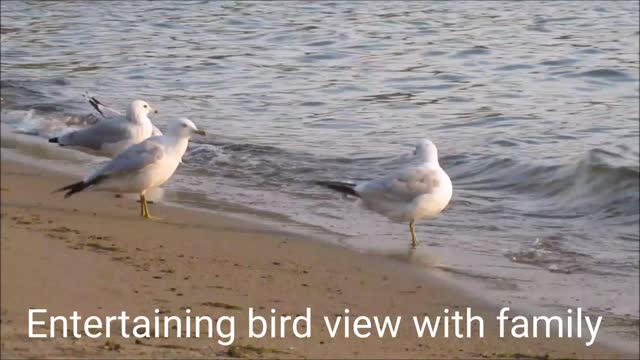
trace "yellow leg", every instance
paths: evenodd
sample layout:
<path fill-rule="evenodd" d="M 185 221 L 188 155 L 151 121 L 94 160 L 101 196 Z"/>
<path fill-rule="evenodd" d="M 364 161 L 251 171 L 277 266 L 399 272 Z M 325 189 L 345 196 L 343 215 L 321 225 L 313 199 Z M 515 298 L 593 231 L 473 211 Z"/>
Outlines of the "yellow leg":
<path fill-rule="evenodd" d="M 415 221 L 413 220 L 411 220 L 409 224 L 412 240 L 412 248 L 414 248 L 415 249 L 417 245 L 417 240 L 415 232 Z"/>
<path fill-rule="evenodd" d="M 146 215 L 147 214 L 145 205 L 146 203 L 144 195 L 140 194 L 140 216 L 141 216 L 145 217 Z"/>
<path fill-rule="evenodd" d="M 150 215 L 146 198 L 144 194 L 141 194 L 140 198 L 141 202 L 141 206 L 143 207 L 143 211 L 142 216 L 146 218 L 146 219 L 157 220 L 161 220 L 161 218 L 154 217 Z"/>

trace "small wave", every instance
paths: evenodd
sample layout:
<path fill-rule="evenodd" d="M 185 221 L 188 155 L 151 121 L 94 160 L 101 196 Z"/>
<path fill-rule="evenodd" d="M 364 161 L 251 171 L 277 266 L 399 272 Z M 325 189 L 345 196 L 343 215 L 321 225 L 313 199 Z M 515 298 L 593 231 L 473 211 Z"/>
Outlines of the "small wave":
<path fill-rule="evenodd" d="M 564 59 L 549 60 L 543 61 L 539 64 L 546 66 L 565 66 L 572 65 L 578 62 L 579 62 L 579 60 L 570 58 L 566 58 Z"/>
<path fill-rule="evenodd" d="M 574 73 L 568 76 L 577 77 L 582 77 L 602 79 L 617 80 L 619 81 L 624 80 L 634 80 L 631 76 L 625 72 L 619 70 L 609 69 L 593 69 L 595 70 L 583 71 L 585 72 Z"/>
<path fill-rule="evenodd" d="M 509 252 L 504 255 L 515 263 L 527 264 L 544 268 L 551 272 L 569 274 L 581 272 L 585 272 L 590 268 L 588 264 L 593 257 L 573 251 L 568 250 L 563 248 L 564 238 L 557 236 L 543 239 L 537 238 L 532 246 L 526 249 L 514 252 Z"/>
<path fill-rule="evenodd" d="M 559 234 L 542 238 L 538 238 L 529 246 L 521 250 L 504 253 L 506 257 L 515 263 L 526 264 L 546 269 L 550 272 L 567 274 L 586 273 L 608 276 L 607 275 L 627 276 L 637 271 L 638 266 L 632 260 L 606 259 L 596 258 L 587 254 L 567 248 L 571 244 L 576 245 L 568 236 Z"/>
<path fill-rule="evenodd" d="M 44 137 L 54 136 L 74 129 L 81 128 L 99 121 L 98 117 L 92 114 L 81 115 L 73 114 L 55 110 L 44 110 L 35 109 L 23 110 L 7 109 L 3 108 L 1 114 L 1 119 L 2 123 L 11 126 L 16 132 L 26 134 Z"/>
<path fill-rule="evenodd" d="M 533 65 L 525 64 L 508 64 L 510 65 L 505 65 L 497 67 L 493 70 L 500 71 L 511 71 L 520 70 L 531 69 L 535 67 Z"/>
<path fill-rule="evenodd" d="M 393 92 L 391 93 L 384 93 L 380 94 L 363 96 L 359 101 L 374 102 L 388 102 L 403 101 L 412 100 L 415 94 L 408 92 Z"/>
<path fill-rule="evenodd" d="M 453 168 L 451 174 L 454 182 L 464 189 L 493 191 L 498 190 L 506 190 L 519 195 L 526 195 L 535 200 L 527 203 L 529 209 L 527 215 L 535 216 L 536 212 L 548 217 L 561 216 L 596 216 L 600 218 L 627 217 L 638 218 L 639 207 L 638 203 L 640 183 L 640 171 L 636 165 L 627 162 L 619 155 L 600 149 L 593 149 L 573 163 L 543 165 L 522 163 L 511 158 L 498 158 L 488 156 L 476 161 L 473 167 L 468 166 L 468 161 L 450 164 Z"/>
<path fill-rule="evenodd" d="M 540 16 L 535 18 L 535 22 L 539 24 L 551 23 L 556 22 L 560 22 L 564 23 L 573 21 L 577 20 L 581 20 L 585 18 L 575 16 L 563 17 L 551 18 L 553 17 L 544 17 Z"/>
<path fill-rule="evenodd" d="M 460 51 L 453 55 L 451 56 L 454 57 L 464 58 L 466 57 L 478 55 L 486 55 L 490 54 L 490 51 L 488 47 L 482 46 L 474 46 L 473 48 Z"/>

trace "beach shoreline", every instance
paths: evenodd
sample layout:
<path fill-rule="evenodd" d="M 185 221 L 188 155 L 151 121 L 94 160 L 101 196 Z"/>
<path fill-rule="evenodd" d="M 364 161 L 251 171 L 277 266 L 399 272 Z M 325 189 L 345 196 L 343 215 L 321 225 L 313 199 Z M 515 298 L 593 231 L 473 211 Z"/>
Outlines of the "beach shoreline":
<path fill-rule="evenodd" d="M 166 220 L 146 221 L 138 217 L 138 204 L 129 198 L 116 198 L 110 193 L 83 193 L 66 200 L 51 191 L 75 179 L 2 157 L 2 354 L 7 357 L 98 357 L 111 356 L 138 357 L 277 357 L 448 358 L 516 357 L 627 358 L 634 356 L 605 347 L 601 342 L 585 347 L 583 339 L 529 339 L 499 338 L 496 318 L 497 306 L 480 301 L 432 276 L 417 271 L 409 265 L 373 254 L 364 254 L 257 223 L 207 212 L 157 204 L 151 205 L 151 213 Z M 49 314 L 70 316 L 74 310 L 84 315 L 108 316 L 126 311 L 130 314 L 152 316 L 155 308 L 164 314 L 181 316 L 188 307 L 195 314 L 234 315 L 238 318 L 233 346 L 225 347 L 212 338 L 131 339 L 116 335 L 110 338 L 85 338 L 28 339 L 27 313 L 30 308 L 46 308 Z M 484 338 L 419 338 L 410 335 L 411 315 L 442 315 L 445 308 L 465 310 L 468 306 L 486 321 Z M 348 307 L 350 314 L 402 316 L 406 321 L 399 325 L 402 336 L 364 339 L 332 337 L 321 327 L 323 315 L 340 316 Z M 307 340 L 293 337 L 253 339 L 247 337 L 246 312 L 251 307 L 265 316 L 272 307 L 279 314 L 304 314 L 308 306 L 311 310 L 313 336 Z"/>

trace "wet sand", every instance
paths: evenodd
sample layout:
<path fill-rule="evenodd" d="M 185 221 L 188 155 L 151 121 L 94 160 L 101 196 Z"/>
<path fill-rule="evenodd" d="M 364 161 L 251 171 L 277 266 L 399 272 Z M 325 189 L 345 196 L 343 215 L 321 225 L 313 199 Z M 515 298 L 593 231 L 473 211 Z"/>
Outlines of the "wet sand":
<path fill-rule="evenodd" d="M 152 204 L 150 213 L 165 219 L 160 221 L 145 220 L 138 216 L 138 204 L 127 197 L 117 198 L 108 193 L 81 193 L 68 199 L 50 191 L 77 180 L 4 158 L 2 162 L 2 265 L 1 349 L 3 357 L 152 358 L 246 357 L 285 358 L 536 358 L 623 358 L 628 356 L 596 344 L 587 348 L 580 339 L 498 339 L 497 308 L 479 301 L 433 277 L 418 273 L 409 265 L 376 255 L 356 253 L 343 248 L 251 222 L 205 212 Z M 75 309 L 82 317 L 116 315 L 125 310 L 130 316 L 144 315 L 152 318 L 157 307 L 163 314 L 183 316 L 188 307 L 194 315 L 236 316 L 235 343 L 229 347 L 219 345 L 216 338 L 133 339 L 117 335 L 107 340 L 84 338 L 28 339 L 27 315 L 30 308 L 46 308 L 50 315 L 70 316 Z M 411 316 L 442 315 L 445 308 L 462 310 L 468 306 L 485 319 L 485 336 L 467 339 L 416 337 Z M 342 313 L 347 307 L 352 315 L 399 315 L 403 317 L 397 338 L 331 338 L 323 326 L 323 315 L 332 318 Z M 312 338 L 296 339 L 289 330 L 285 339 L 248 339 L 247 311 L 251 306 L 264 316 L 274 307 L 278 314 L 304 314 L 306 307 L 312 307 Z"/>

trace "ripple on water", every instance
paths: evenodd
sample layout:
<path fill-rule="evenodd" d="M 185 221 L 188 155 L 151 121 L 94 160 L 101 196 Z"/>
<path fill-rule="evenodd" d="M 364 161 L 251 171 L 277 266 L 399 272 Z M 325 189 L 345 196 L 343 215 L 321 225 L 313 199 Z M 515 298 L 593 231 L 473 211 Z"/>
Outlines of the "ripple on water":
<path fill-rule="evenodd" d="M 578 53 L 589 54 L 599 54 L 603 53 L 603 50 L 596 48 L 586 48 L 578 51 Z"/>
<path fill-rule="evenodd" d="M 325 52 L 318 52 L 308 53 L 303 56 L 299 58 L 300 61 L 306 63 L 319 63 L 328 60 L 337 60 L 345 58 L 350 55 L 343 53 L 335 51 L 327 51 Z"/>
<path fill-rule="evenodd" d="M 623 71 L 611 69 L 595 69 L 582 72 L 574 73 L 569 76 L 574 77 L 581 77 L 590 78 L 611 80 L 618 81 L 633 81 L 634 79 L 627 73 Z"/>
<path fill-rule="evenodd" d="M 551 272 L 569 274 L 581 272 L 586 272 L 588 269 L 588 262 L 593 258 L 587 255 L 565 249 L 563 237 L 550 237 L 545 239 L 536 239 L 533 245 L 518 251 L 508 252 L 504 255 L 515 263 L 527 264 L 543 268 Z"/>
<path fill-rule="evenodd" d="M 535 67 L 533 65 L 525 64 L 510 64 L 508 65 L 500 66 L 495 68 L 494 70 L 499 71 L 513 71 L 517 70 L 530 69 Z"/>
<path fill-rule="evenodd" d="M 318 40 L 320 41 L 316 41 L 309 43 L 307 43 L 306 46 L 315 47 L 319 47 L 331 45 L 335 44 L 335 41 L 333 40 Z"/>
<path fill-rule="evenodd" d="M 440 56 L 448 54 L 448 52 L 439 50 L 431 50 L 423 53 L 424 56 Z"/>
<path fill-rule="evenodd" d="M 547 60 L 543 61 L 539 64 L 541 65 L 548 66 L 565 66 L 574 64 L 580 61 L 578 59 L 568 58 L 563 58 L 565 59 Z"/>
<path fill-rule="evenodd" d="M 482 46 L 474 46 L 473 48 L 460 51 L 451 56 L 451 57 L 456 58 L 465 58 L 474 56 L 479 55 L 486 55 L 490 54 L 490 51 L 488 47 Z"/>

